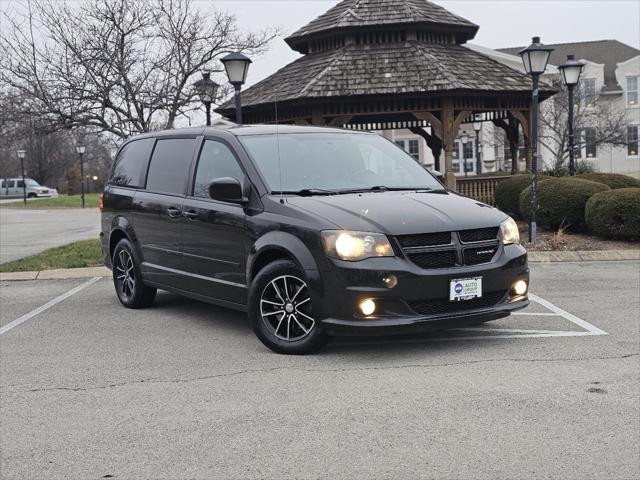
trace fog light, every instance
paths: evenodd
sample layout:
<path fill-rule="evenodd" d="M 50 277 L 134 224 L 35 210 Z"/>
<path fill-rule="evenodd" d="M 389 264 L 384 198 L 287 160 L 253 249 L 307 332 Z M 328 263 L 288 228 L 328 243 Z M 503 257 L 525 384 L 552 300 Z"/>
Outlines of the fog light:
<path fill-rule="evenodd" d="M 365 299 L 360 303 L 359 307 L 361 311 L 365 316 L 369 316 L 375 312 L 376 306 L 375 302 L 371 299 Z"/>
<path fill-rule="evenodd" d="M 393 288 L 397 285 L 398 281 L 396 276 L 394 275 L 389 275 L 383 278 L 383 283 L 389 288 Z"/>
<path fill-rule="evenodd" d="M 513 291 L 518 295 L 524 295 L 527 291 L 527 283 L 523 280 L 518 280 L 513 286 Z"/>

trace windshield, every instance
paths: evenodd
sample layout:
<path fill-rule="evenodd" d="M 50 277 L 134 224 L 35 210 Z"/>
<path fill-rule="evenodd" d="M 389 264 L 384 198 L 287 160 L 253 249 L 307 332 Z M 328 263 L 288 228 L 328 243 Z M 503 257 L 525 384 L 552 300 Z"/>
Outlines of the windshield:
<path fill-rule="evenodd" d="M 38 182 L 32 179 L 26 179 L 26 185 L 29 187 L 35 187 L 40 186 Z"/>
<path fill-rule="evenodd" d="M 442 189 L 442 185 L 406 152 L 391 142 L 377 135 L 341 133 L 289 133 L 280 135 L 278 140 L 275 134 L 242 136 L 239 139 L 266 180 L 271 191 L 276 192 L 323 191 L 328 192 L 377 189 Z"/>

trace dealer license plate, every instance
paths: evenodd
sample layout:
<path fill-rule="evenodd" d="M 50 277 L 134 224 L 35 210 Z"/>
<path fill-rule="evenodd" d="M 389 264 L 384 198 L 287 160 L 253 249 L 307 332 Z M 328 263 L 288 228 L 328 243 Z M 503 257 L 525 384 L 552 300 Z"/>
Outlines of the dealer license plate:
<path fill-rule="evenodd" d="M 459 279 L 450 281 L 450 301 L 457 301 L 470 300 L 476 298 L 482 297 L 482 277 L 475 277 L 473 278 Z"/>

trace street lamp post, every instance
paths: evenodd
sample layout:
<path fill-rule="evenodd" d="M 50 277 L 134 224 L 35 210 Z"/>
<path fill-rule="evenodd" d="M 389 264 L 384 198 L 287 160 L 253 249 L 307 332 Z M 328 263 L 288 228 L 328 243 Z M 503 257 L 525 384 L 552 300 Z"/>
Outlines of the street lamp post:
<path fill-rule="evenodd" d="M 482 173 L 481 157 L 480 150 L 480 134 L 482 127 L 482 122 L 475 122 L 473 125 L 476 135 L 476 174 L 478 175 Z"/>
<path fill-rule="evenodd" d="M 224 64 L 229 81 L 234 86 L 235 92 L 236 114 L 236 122 L 238 125 L 242 125 L 241 97 L 241 87 L 245 82 L 247 77 L 249 66 L 252 62 L 249 58 L 239 52 L 235 53 L 231 53 L 220 60 Z"/>
<path fill-rule="evenodd" d="M 568 125 L 569 133 L 568 137 L 569 159 L 569 175 L 572 176 L 575 174 L 574 129 L 574 110 L 573 89 L 578 83 L 584 64 L 575 60 L 574 55 L 568 55 L 566 63 L 558 67 L 561 74 L 562 81 L 568 90 Z"/>
<path fill-rule="evenodd" d="M 210 79 L 210 72 L 205 70 L 202 74 L 202 78 L 194 83 L 195 90 L 203 104 L 205 105 L 206 115 L 206 126 L 211 126 L 211 103 L 215 100 L 219 86 L 217 83 Z"/>
<path fill-rule="evenodd" d="M 469 138 L 466 134 L 461 137 L 462 149 L 463 166 L 464 172 L 464 176 L 466 177 L 468 176 L 467 159 L 465 146 L 469 140 Z"/>
<path fill-rule="evenodd" d="M 75 147 L 80 157 L 80 163 L 81 185 L 81 204 L 82 208 L 85 208 L 85 186 L 84 165 L 83 156 L 87 147 L 83 144 L 79 144 Z"/>
<path fill-rule="evenodd" d="M 17 151 L 18 158 L 20 159 L 21 167 L 22 184 L 23 188 L 23 201 L 26 205 L 27 202 L 26 187 L 25 175 L 24 164 L 24 159 L 26 155 L 26 151 L 23 149 L 21 149 Z"/>
<path fill-rule="evenodd" d="M 531 75 L 533 84 L 532 97 L 531 143 L 532 157 L 532 167 L 531 202 L 529 220 L 529 242 L 535 241 L 537 232 L 536 216 L 537 206 L 537 181 L 538 159 L 538 127 L 539 105 L 539 78 L 545 71 L 552 49 L 542 44 L 539 37 L 533 37 L 531 45 L 519 52 L 523 62 L 526 73 Z"/>

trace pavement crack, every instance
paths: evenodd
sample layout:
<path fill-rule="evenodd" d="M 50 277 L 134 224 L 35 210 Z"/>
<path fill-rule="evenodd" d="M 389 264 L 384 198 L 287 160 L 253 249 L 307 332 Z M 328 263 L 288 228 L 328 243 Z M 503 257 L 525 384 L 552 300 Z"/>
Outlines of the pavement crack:
<path fill-rule="evenodd" d="M 556 358 L 552 359 L 540 358 L 502 358 L 431 364 L 415 364 L 380 366 L 328 368 L 314 368 L 290 366 L 285 366 L 257 369 L 248 369 L 191 378 L 173 379 L 163 379 L 159 377 L 88 387 L 48 387 L 23 390 L 23 392 L 28 393 L 58 391 L 82 392 L 145 384 L 173 384 L 186 383 L 258 373 L 270 373 L 284 370 L 317 373 L 373 371 L 428 368 L 438 368 L 465 365 L 500 362 L 564 362 L 594 360 L 614 360 L 640 356 L 640 353 L 631 353 L 626 355 L 571 358 Z M 19 385 L 7 385 L 0 388 L 4 389 Z"/>

